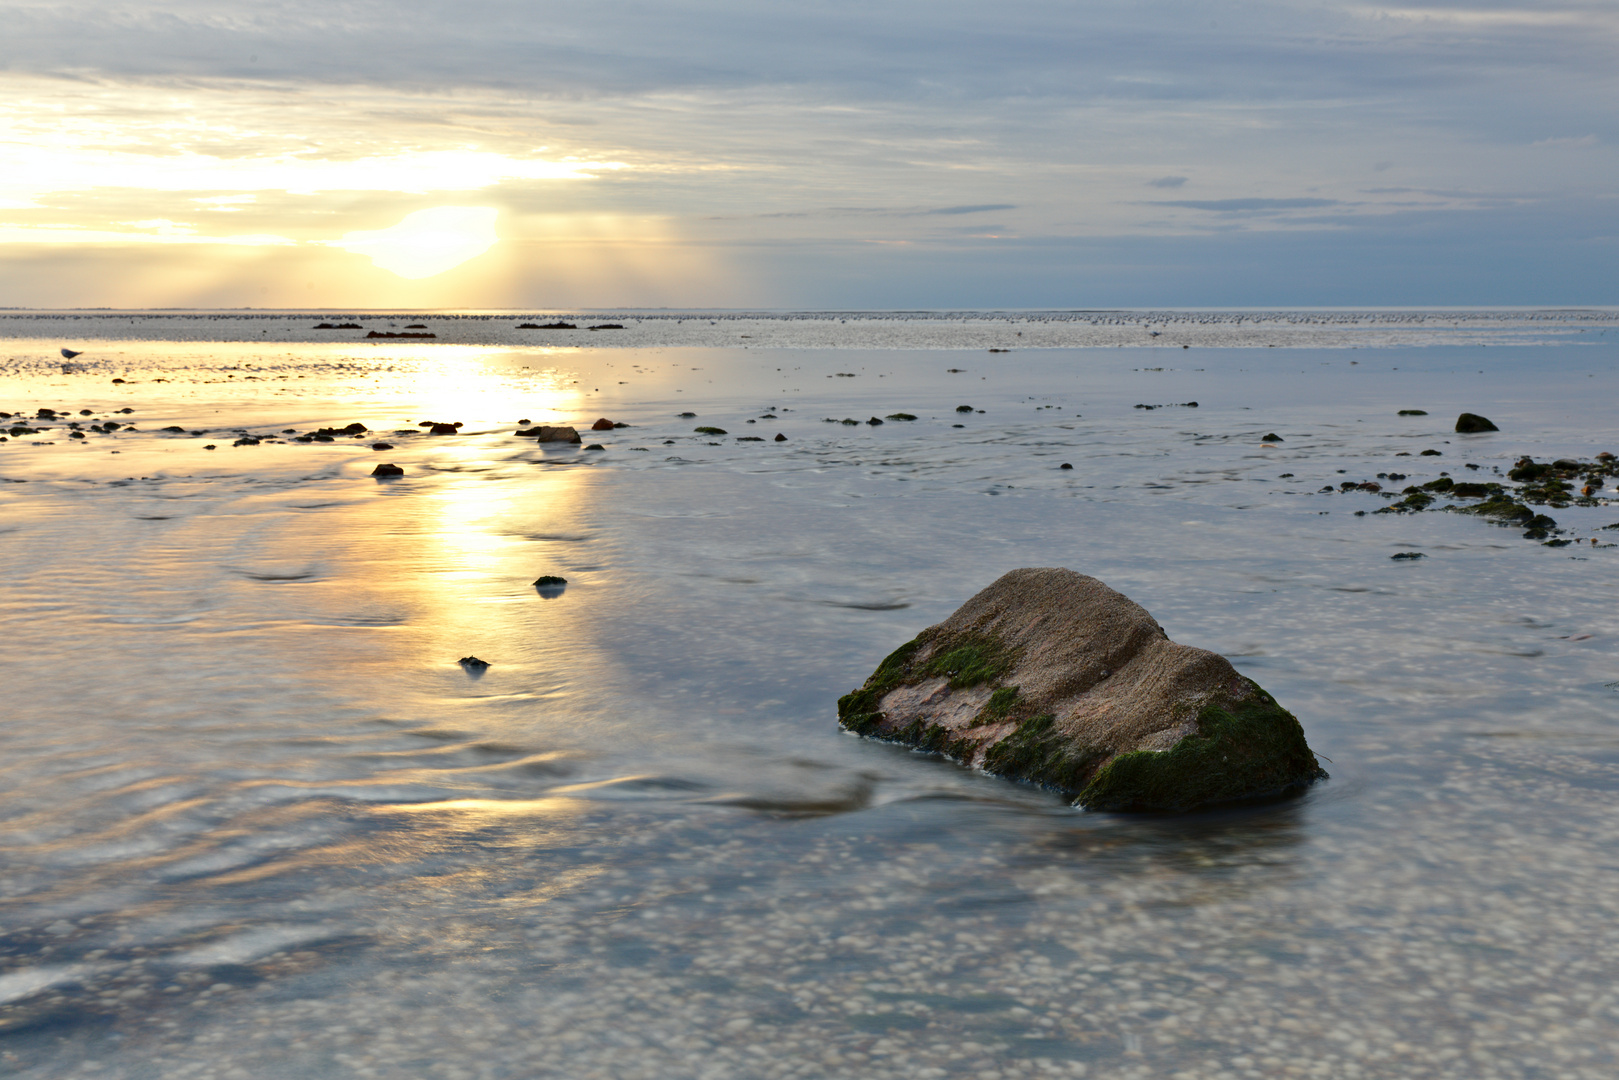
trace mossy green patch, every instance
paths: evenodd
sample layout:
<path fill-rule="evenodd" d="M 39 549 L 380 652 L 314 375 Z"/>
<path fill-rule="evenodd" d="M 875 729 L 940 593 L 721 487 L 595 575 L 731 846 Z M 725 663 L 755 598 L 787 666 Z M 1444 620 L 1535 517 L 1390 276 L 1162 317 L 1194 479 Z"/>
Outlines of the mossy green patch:
<path fill-rule="evenodd" d="M 1025 780 L 1053 788 L 1071 795 L 1083 789 L 1099 763 L 1108 755 L 1102 748 L 1075 745 L 1070 737 L 1058 731 L 1054 715 L 1043 714 L 1025 720 L 1011 733 L 988 750 L 983 765 L 988 771 L 1013 779 Z"/>
<path fill-rule="evenodd" d="M 1251 699 L 1240 703 L 1210 703 L 1199 712 L 1196 732 L 1163 752 L 1142 751 L 1122 754 L 1107 763 L 1079 793 L 1078 804 L 1093 810 L 1181 810 L 1202 805 L 1277 794 L 1327 776 L 1309 749 L 1300 722 L 1255 685 Z"/>
<path fill-rule="evenodd" d="M 963 635 L 948 643 L 942 643 L 921 673 L 927 677 L 948 676 L 953 689 L 965 688 L 996 680 L 1011 668 L 1014 658 L 1005 646 L 987 635 L 969 634 Z"/>
<path fill-rule="evenodd" d="M 1476 514 L 1494 519 L 1504 524 L 1514 524 L 1528 521 L 1535 516 L 1534 512 L 1504 493 L 1493 495 L 1484 502 L 1474 506 L 1458 508 L 1459 512 Z"/>
<path fill-rule="evenodd" d="M 841 697 L 838 702 L 839 724 L 862 735 L 869 735 L 883 718 L 877 706 L 883 696 L 904 681 L 912 659 L 925 642 L 919 637 L 901 646 L 886 657 L 861 688 Z"/>
<path fill-rule="evenodd" d="M 974 719 L 972 727 L 1002 721 L 1008 717 L 1018 702 L 1020 691 L 1016 686 L 1000 687 L 993 692 L 989 701 Z"/>

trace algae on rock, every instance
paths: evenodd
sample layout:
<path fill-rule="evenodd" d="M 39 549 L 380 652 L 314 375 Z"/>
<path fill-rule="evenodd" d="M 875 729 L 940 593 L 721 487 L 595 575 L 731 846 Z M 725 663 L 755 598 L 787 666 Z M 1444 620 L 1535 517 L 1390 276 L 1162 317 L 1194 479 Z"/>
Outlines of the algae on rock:
<path fill-rule="evenodd" d="M 1218 654 L 1174 643 L 1145 610 L 1099 581 L 1072 571 L 1051 568 L 1013 570 L 973 597 L 943 623 L 929 628 L 885 658 L 862 687 L 839 699 L 839 724 L 859 735 L 916 746 L 1008 778 L 1033 782 L 1062 792 L 1086 808 L 1110 810 L 1183 810 L 1214 803 L 1277 795 L 1325 777 L 1296 719 Z"/>

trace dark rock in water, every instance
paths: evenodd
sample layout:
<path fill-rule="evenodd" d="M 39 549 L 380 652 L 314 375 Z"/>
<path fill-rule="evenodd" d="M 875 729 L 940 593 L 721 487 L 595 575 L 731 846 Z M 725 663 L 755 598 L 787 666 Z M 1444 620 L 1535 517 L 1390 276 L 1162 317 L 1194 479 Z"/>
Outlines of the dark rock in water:
<path fill-rule="evenodd" d="M 515 431 L 516 436 L 533 438 L 540 442 L 555 442 L 578 443 L 583 442 L 577 431 L 572 426 L 555 426 L 542 425 L 531 428 Z"/>
<path fill-rule="evenodd" d="M 164 432 L 185 434 L 185 430 L 182 426 L 172 425 L 160 429 Z"/>
<path fill-rule="evenodd" d="M 394 449 L 393 444 L 385 442 L 378 442 L 371 445 L 371 449 L 374 451 L 384 451 Z"/>
<path fill-rule="evenodd" d="M 404 472 L 403 468 L 395 464 L 389 463 L 377 464 L 371 475 L 375 477 L 384 477 L 403 476 Z"/>
<path fill-rule="evenodd" d="M 1067 462 L 1060 464 L 1059 469 L 1064 470 L 1073 470 L 1073 465 Z"/>
<path fill-rule="evenodd" d="M 436 435 L 454 435 L 459 433 L 460 423 L 434 423 L 429 429 L 429 434 Z"/>
<path fill-rule="evenodd" d="M 871 426 L 876 426 L 884 424 L 884 421 L 880 418 L 873 416 L 866 423 Z"/>
<path fill-rule="evenodd" d="M 210 451 L 216 449 L 216 445 L 212 444 L 209 444 L 202 447 L 206 450 Z"/>
<path fill-rule="evenodd" d="M 261 440 L 250 436 L 236 439 L 232 445 L 236 447 L 247 446 L 257 446 L 261 444 Z"/>
<path fill-rule="evenodd" d="M 839 724 L 861 735 L 913 745 L 1011 779 L 1028 780 L 1060 791 L 1088 809 L 1180 809 L 1278 794 L 1325 778 L 1296 719 L 1218 654 L 1173 643 L 1147 611 L 1097 580 L 1062 568 L 1013 570 L 973 597 L 944 622 L 929 628 L 885 659 L 861 688 L 839 700 Z"/>
<path fill-rule="evenodd" d="M 786 435 L 779 433 L 774 437 L 774 441 L 781 442 L 788 441 Z"/>
<path fill-rule="evenodd" d="M 1403 416 L 1424 416 L 1428 415 L 1427 411 L 1418 409 L 1404 409 L 1398 411 L 1398 415 Z"/>
<path fill-rule="evenodd" d="M 1478 433 L 1499 431 L 1498 427 L 1488 419 L 1480 415 L 1464 412 L 1458 417 L 1454 430 L 1459 433 Z"/>
<path fill-rule="evenodd" d="M 695 418 L 697 414 L 689 411 L 678 414 L 681 418 Z"/>
<path fill-rule="evenodd" d="M 408 330 L 417 330 L 426 329 L 425 324 L 409 324 L 404 328 Z"/>
<path fill-rule="evenodd" d="M 606 418 L 600 418 L 591 426 L 591 430 L 596 431 L 613 430 L 615 426 L 614 422 Z"/>
<path fill-rule="evenodd" d="M 481 672 L 486 670 L 491 664 L 474 656 L 466 656 L 456 661 L 462 666 L 470 671 Z"/>
<path fill-rule="evenodd" d="M 1442 452 L 1435 449 L 1424 449 L 1418 456 L 1442 456 Z"/>
<path fill-rule="evenodd" d="M 605 447 L 601 444 L 597 443 L 593 443 L 584 447 L 584 450 L 589 451 L 604 451 Z"/>
<path fill-rule="evenodd" d="M 436 334 L 429 332 L 381 332 L 373 330 L 367 333 L 366 338 L 371 339 L 436 339 Z"/>
<path fill-rule="evenodd" d="M 729 433 L 724 429 L 712 426 L 700 426 L 693 429 L 697 433 L 711 435 L 724 435 Z"/>
<path fill-rule="evenodd" d="M 918 418 L 915 415 L 902 412 L 890 414 L 885 419 L 897 421 L 914 421 Z"/>
<path fill-rule="evenodd" d="M 1270 433 L 1263 436 L 1263 441 L 1268 442 L 1278 442 L 1285 441 L 1278 435 L 1274 433 Z"/>
<path fill-rule="evenodd" d="M 1421 559 L 1425 557 L 1424 553 L 1418 552 L 1400 552 L 1389 557 L 1395 561 L 1406 560 L 1414 560 Z"/>
<path fill-rule="evenodd" d="M 315 329 L 335 329 L 336 327 L 332 324 L 328 322 L 323 322 L 312 327 Z"/>
<path fill-rule="evenodd" d="M 959 413 L 970 413 L 974 411 L 973 407 L 969 405 L 961 405 L 956 407 L 955 411 Z"/>
<path fill-rule="evenodd" d="M 606 330 L 615 330 L 624 328 L 623 324 L 611 323 L 603 323 L 586 328 L 591 331 Z"/>
<path fill-rule="evenodd" d="M 539 588 L 567 586 L 567 579 L 560 576 L 552 575 L 543 575 L 532 583 L 534 586 Z"/>

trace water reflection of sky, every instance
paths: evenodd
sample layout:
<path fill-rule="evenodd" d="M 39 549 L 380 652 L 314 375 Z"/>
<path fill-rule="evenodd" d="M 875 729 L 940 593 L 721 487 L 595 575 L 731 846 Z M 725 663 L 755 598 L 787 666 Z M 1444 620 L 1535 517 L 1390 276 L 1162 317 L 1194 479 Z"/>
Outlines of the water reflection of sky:
<path fill-rule="evenodd" d="M 1511 421 L 1501 439 L 1465 441 L 1392 411 L 1455 396 L 1462 357 L 1401 354 L 1368 378 L 1343 355 L 1227 356 L 1222 371 L 1144 372 L 1111 357 L 1030 358 L 966 391 L 936 355 L 613 355 L 526 376 L 539 357 L 484 351 L 391 355 L 359 377 L 312 348 L 303 385 L 280 402 L 173 369 L 128 391 L 146 432 L 80 447 L 0 446 L 0 520 L 10 575 L 0 593 L 7 713 L 0 735 L 0 1051 L 17 1076 L 65 1076 L 96 1060 L 138 1077 L 236 1066 L 258 1075 L 453 1075 L 531 1076 L 978 1075 L 1286 1075 L 1293 1064 L 1345 1075 L 1517 1075 L 1545 1060 L 1570 1076 L 1610 1065 L 1614 811 L 1611 549 L 1551 550 L 1459 515 L 1354 517 L 1374 496 L 1314 494 L 1343 475 L 1386 471 L 1407 446 L 1444 449 L 1409 472 L 1598 450 L 1613 377 L 1598 359 L 1518 368 L 1495 358 L 1465 391 Z M 1006 567 L 1068 564 L 1141 599 L 1177 639 L 1222 650 L 1300 715 L 1334 778 L 1301 801 L 1165 820 L 1077 814 L 1049 795 L 836 732 L 831 704 L 890 650 Z M 462 418 L 471 435 L 403 438 L 384 456 L 363 442 L 204 449 L 159 427 L 249 399 L 242 417 L 269 426 Z M 514 441 L 502 417 L 548 418 L 625 420 L 597 452 Z M 803 397 L 767 427 L 758 421 L 794 368 Z M 875 427 L 824 423 L 907 407 L 924 419 Z M 1599 538 L 1612 510 L 1558 516 Z M 1198 411 L 1134 410 L 1141 401 L 1202 401 Z M 406 464 L 402 481 L 367 476 L 381 458 Z M 569 579 L 555 599 L 532 588 L 542 573 Z M 470 654 L 492 665 L 476 680 L 455 661 Z M 691 432 L 705 420 L 728 428 L 723 441 Z M 782 429 L 787 443 L 737 443 Z"/>

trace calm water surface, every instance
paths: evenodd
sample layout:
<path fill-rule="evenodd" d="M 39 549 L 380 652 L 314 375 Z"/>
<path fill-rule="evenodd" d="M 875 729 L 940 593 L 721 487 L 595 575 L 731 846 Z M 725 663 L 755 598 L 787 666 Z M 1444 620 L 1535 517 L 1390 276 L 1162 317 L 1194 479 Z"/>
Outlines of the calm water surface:
<path fill-rule="evenodd" d="M 1398 470 L 1412 482 L 1618 448 L 1614 346 L 1030 351 L 627 349 L 116 342 L 95 355 L 121 372 L 61 371 L 54 340 L 8 340 L 0 410 L 136 424 L 74 441 L 63 425 L 0 446 L 0 1074 L 21 1077 L 1611 1077 L 1619 1067 L 1619 535 L 1619 506 L 1551 511 L 1576 544 L 1554 549 L 1458 514 L 1373 515 L 1380 497 L 1317 490 Z M 834 703 L 886 654 L 1009 568 L 1062 565 L 1099 577 L 1147 607 L 1178 641 L 1222 651 L 1299 716 L 1333 778 L 1293 801 L 1176 817 L 1083 814 L 1046 792 L 837 731 Z M 517 421 L 588 423 L 601 415 L 633 426 L 595 434 L 604 450 L 542 448 L 511 436 Z M 234 443 L 358 420 L 373 429 L 365 441 Z M 1495 419 L 1499 435 L 1450 433 L 1463 408 Z M 463 421 L 458 437 L 419 435 L 421 420 Z M 541 573 L 569 579 L 556 598 L 530 586 Z M 378 460 L 403 465 L 402 480 L 372 480 Z"/>

